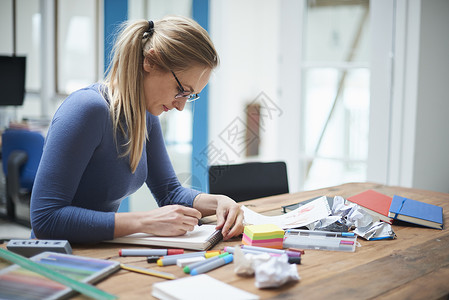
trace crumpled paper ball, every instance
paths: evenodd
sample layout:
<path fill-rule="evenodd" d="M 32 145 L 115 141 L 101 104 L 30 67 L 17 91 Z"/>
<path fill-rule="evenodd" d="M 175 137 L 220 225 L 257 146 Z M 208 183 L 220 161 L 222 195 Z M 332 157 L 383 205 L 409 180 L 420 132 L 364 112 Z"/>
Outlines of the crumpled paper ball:
<path fill-rule="evenodd" d="M 235 273 L 240 276 L 251 276 L 255 275 L 255 285 L 259 288 L 273 288 L 281 286 L 290 281 L 299 281 L 300 279 L 298 274 L 296 264 L 288 264 L 288 256 L 284 254 L 280 256 L 272 256 L 268 253 L 254 254 L 249 253 L 245 254 L 243 252 L 239 247 L 235 247 L 234 257 Z"/>
<path fill-rule="evenodd" d="M 255 267 L 255 283 L 256 287 L 261 288 L 272 288 L 281 286 L 286 283 L 292 281 L 299 281 L 300 279 L 298 274 L 296 264 L 288 264 L 288 256 L 284 254 L 276 257 L 275 256 L 271 257 L 268 261 L 261 263 Z"/>

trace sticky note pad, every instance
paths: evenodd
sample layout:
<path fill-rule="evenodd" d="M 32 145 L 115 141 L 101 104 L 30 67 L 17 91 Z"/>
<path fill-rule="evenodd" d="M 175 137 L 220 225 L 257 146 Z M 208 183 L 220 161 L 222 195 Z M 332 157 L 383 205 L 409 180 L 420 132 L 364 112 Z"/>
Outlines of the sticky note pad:
<path fill-rule="evenodd" d="M 244 231 L 244 232 L 250 239 L 255 240 L 268 239 L 279 238 L 283 238 L 284 234 L 284 232 L 279 226 L 272 224 L 264 224 L 260 225 L 255 225 L 245 226 Z"/>
<path fill-rule="evenodd" d="M 272 224 L 265 224 L 261 225 L 256 225 L 246 226 L 244 230 L 242 241 L 243 244 L 247 245 L 263 247 L 271 248 L 282 249 L 283 243 L 284 232 L 279 226 Z"/>

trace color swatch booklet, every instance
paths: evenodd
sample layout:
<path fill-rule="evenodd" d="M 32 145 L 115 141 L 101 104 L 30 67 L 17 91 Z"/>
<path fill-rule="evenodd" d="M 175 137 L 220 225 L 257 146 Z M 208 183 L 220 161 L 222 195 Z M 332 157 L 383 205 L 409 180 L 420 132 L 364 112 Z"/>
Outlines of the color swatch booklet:
<path fill-rule="evenodd" d="M 33 300 L 66 298 L 73 293 L 73 290 L 62 284 L 56 282 L 34 272 L 27 270 L 16 265 L 12 265 L 0 270 L 0 299 L 28 299 Z M 55 271 L 63 274 L 73 279 L 86 283 L 92 283 L 97 282 L 120 268 L 119 262 L 52 252 L 45 252 L 29 258 L 33 261 L 43 265 Z"/>

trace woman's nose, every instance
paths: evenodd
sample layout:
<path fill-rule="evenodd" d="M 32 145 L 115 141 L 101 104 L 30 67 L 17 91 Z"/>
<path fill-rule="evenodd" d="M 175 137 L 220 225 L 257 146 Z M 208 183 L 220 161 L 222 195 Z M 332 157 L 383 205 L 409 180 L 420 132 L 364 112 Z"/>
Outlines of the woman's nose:
<path fill-rule="evenodd" d="M 186 104 L 187 99 L 185 98 L 179 98 L 174 100 L 173 105 L 178 111 L 183 111 L 184 108 Z"/>

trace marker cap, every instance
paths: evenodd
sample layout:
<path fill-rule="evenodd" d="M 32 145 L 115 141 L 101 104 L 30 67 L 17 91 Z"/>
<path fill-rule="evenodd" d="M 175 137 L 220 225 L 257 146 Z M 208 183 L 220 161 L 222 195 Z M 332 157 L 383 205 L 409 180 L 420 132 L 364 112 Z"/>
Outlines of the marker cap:
<path fill-rule="evenodd" d="M 184 252 L 184 250 L 182 249 L 167 249 L 167 255 L 172 255 L 183 254 Z"/>
<path fill-rule="evenodd" d="M 229 254 L 225 256 L 224 255 L 223 260 L 226 262 L 224 263 L 229 263 L 233 261 L 233 255 L 231 254 Z"/>
<path fill-rule="evenodd" d="M 209 258 L 220 255 L 220 252 L 208 252 L 210 253 L 205 253 L 205 257 L 208 258 Z"/>
<path fill-rule="evenodd" d="M 288 263 L 293 264 L 300 264 L 301 262 L 301 257 L 289 257 L 288 259 Z"/>
<path fill-rule="evenodd" d="M 147 258 L 147 262 L 149 263 L 153 263 L 157 262 L 157 260 L 161 257 L 159 256 L 148 256 Z"/>
<path fill-rule="evenodd" d="M 340 234 L 344 237 L 351 237 L 355 236 L 355 233 L 353 232 L 343 232 Z"/>

